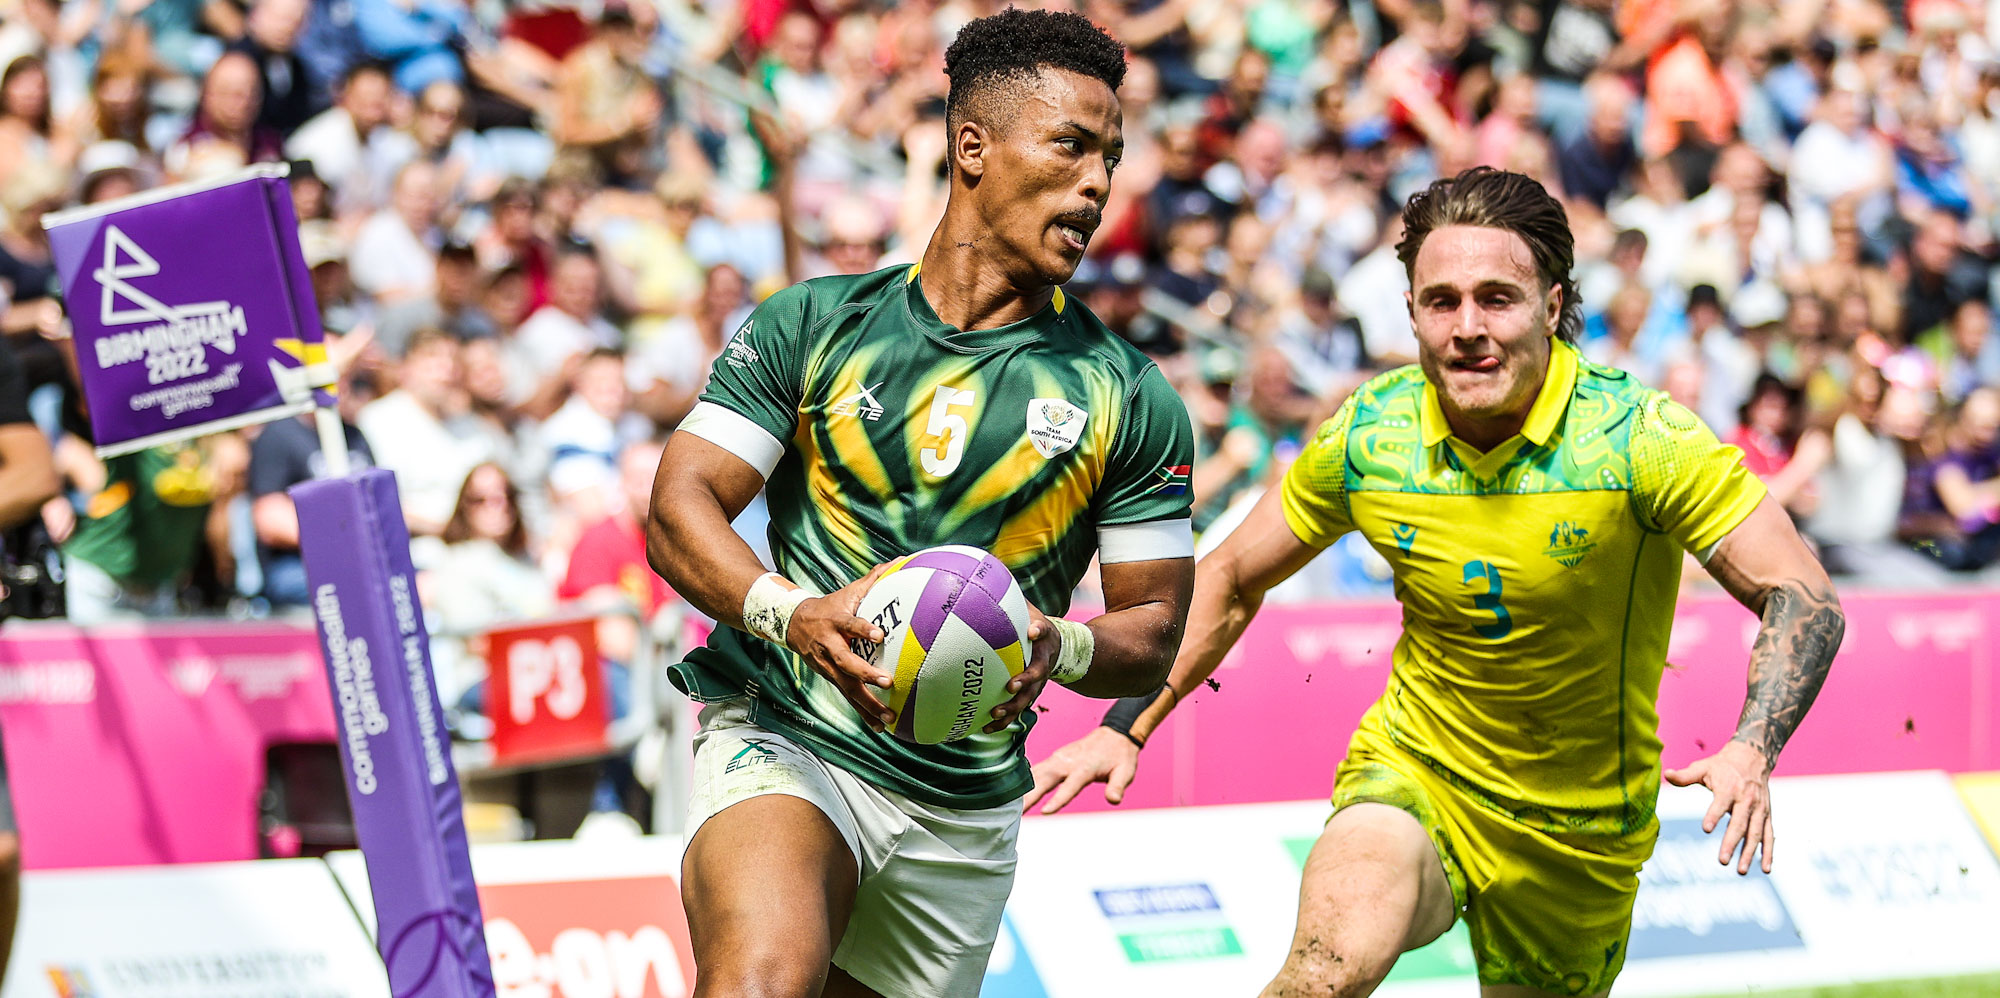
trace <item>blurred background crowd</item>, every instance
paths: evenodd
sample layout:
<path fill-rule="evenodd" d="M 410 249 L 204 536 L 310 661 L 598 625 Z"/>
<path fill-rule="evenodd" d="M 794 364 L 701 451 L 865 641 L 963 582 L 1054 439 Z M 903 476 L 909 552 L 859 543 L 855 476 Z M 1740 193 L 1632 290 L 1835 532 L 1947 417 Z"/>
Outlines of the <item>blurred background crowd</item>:
<path fill-rule="evenodd" d="M 793 281 L 916 260 L 943 208 L 943 50 L 963 22 L 999 9 L 995 0 L 590 0 L 581 5 L 451 0 L 10 0 L 0 1 L 0 317 L 66 488 L 35 527 L 62 553 L 69 617 L 281 612 L 306 598 L 287 488 L 325 467 L 303 419 L 99 462 L 61 353 L 64 311 L 40 220 L 47 211 L 287 160 L 316 298 L 344 372 L 341 400 L 355 454 L 398 473 L 436 631 L 451 636 L 601 598 L 653 612 L 674 598 L 645 565 L 640 525 L 661 443 L 700 392 L 710 364 L 758 300 Z M 1070 290 L 1162 367 L 1183 392 L 1199 438 L 1196 524 L 1212 544 L 1283 471 L 1311 427 L 1370 374 L 1414 359 L 1395 218 L 1401 199 L 1434 178 L 1480 163 L 1532 174 L 1565 201 L 1576 236 L 1587 356 L 1673 394 L 1741 448 L 1839 574 L 1862 586 L 1933 587 L 1973 581 L 2000 559 L 2000 336 L 1993 319 L 2000 210 L 2000 1 L 1951 0 L 1084 0 L 1081 8 L 1132 49 L 1123 98 L 1127 148 L 1102 225 Z M 1300 599 L 1387 593 L 1386 566 L 1352 536 L 1277 595 Z M 754 508 L 738 528 L 761 549 L 764 526 Z"/>

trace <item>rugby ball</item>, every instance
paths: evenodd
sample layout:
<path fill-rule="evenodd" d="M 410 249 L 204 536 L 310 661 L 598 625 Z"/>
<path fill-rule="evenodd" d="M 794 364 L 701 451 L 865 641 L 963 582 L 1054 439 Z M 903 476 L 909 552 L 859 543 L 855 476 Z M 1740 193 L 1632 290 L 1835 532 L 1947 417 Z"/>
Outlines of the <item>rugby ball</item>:
<path fill-rule="evenodd" d="M 899 739 L 920 744 L 937 744 L 963 738 L 993 721 L 991 710 L 1011 698 L 1006 683 L 1024 669 L 1028 653 L 1029 612 L 1025 596 L 1006 566 L 991 554 L 972 546 L 950 545 L 927 548 L 894 561 L 861 600 L 857 615 L 875 623 L 886 635 L 880 643 L 864 642 L 854 647 L 857 654 L 894 675 L 894 686 L 885 692 L 894 718 L 889 730 Z"/>

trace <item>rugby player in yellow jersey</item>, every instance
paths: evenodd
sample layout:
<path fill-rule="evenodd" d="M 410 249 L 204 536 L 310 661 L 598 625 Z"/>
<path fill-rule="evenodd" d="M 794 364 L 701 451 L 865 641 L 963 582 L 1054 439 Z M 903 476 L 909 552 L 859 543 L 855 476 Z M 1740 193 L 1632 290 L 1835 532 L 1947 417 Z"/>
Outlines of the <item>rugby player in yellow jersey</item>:
<path fill-rule="evenodd" d="M 1623 964 L 1639 868 L 1654 848 L 1661 751 L 1655 707 L 1685 550 L 1762 619 L 1737 734 L 1721 751 L 1665 778 L 1712 789 L 1707 830 L 1728 818 L 1718 857 L 1746 874 L 1760 850 L 1766 872 L 1774 856 L 1768 774 L 1821 686 L 1845 625 L 1829 580 L 1785 515 L 1726 447 L 1686 409 L 1619 372 L 1584 362 L 1570 342 L 1580 324 L 1571 270 L 1574 245 L 1562 207 L 1529 177 L 1480 168 L 1434 184 L 1407 202 L 1399 253 L 1411 280 L 1409 303 L 1421 364 L 1380 375 L 1352 395 L 1240 527 L 1199 564 L 1186 635 L 1165 690 L 1039 764 L 1028 807 L 1052 791 L 1048 812 L 1097 779 L 1115 804 L 1130 781 L 1147 734 L 1215 668 L 1255 614 L 1264 594 L 1349 530 L 1359 530 L 1391 563 L 1405 622 L 1385 695 L 1367 712 L 1334 779 L 1333 814 L 1306 863 L 1295 940 L 1265 998 L 1370 994 L 1399 957 L 1467 919 L 1485 997 L 1606 994 Z"/>

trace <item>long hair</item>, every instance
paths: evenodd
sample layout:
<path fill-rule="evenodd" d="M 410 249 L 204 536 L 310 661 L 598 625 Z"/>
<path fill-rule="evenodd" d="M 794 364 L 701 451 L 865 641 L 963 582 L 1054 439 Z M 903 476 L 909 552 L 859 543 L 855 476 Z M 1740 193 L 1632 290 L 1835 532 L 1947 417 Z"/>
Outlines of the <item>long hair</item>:
<path fill-rule="evenodd" d="M 484 470 L 491 469 L 500 475 L 512 517 L 512 523 L 506 535 L 497 542 L 510 557 L 525 558 L 528 554 L 527 535 L 521 512 L 517 487 L 501 466 L 493 462 L 483 462 L 469 471 L 457 497 L 452 514 L 443 531 L 442 538 L 447 544 L 456 544 L 475 538 L 469 521 L 470 493 L 474 479 Z"/>
<path fill-rule="evenodd" d="M 46 83 L 49 78 L 44 60 L 38 56 L 29 54 L 20 56 L 6 66 L 4 73 L 0 73 L 0 96 L 22 75 L 31 71 L 41 72 Z M 39 116 L 29 123 L 39 135 L 48 136 L 52 128 L 51 108 L 52 94 L 45 93 L 45 100 Z"/>
<path fill-rule="evenodd" d="M 150 153 L 151 149 L 146 136 L 146 124 L 149 113 L 150 94 L 155 80 L 152 67 L 146 62 L 123 51 L 113 51 L 102 54 L 94 73 L 91 100 L 92 118 L 100 140 L 117 140 L 129 143 L 141 153 Z M 140 92 L 139 105 L 135 114 L 126 120 L 115 119 L 109 110 L 96 99 L 96 94 L 106 81 L 120 77 L 131 77 L 137 81 Z"/>
<path fill-rule="evenodd" d="M 1574 240 L 1563 206 L 1537 181 L 1525 175 L 1482 166 L 1471 168 L 1451 178 L 1438 180 L 1409 198 L 1402 212 L 1405 232 L 1395 251 L 1413 280 L 1415 260 L 1426 237 L 1437 228 L 1456 225 L 1477 226 L 1501 229 L 1519 235 L 1529 248 L 1545 289 L 1552 284 L 1560 284 L 1563 304 L 1556 335 L 1573 344 L 1581 333 L 1583 322 L 1580 297 L 1571 274 L 1574 263 Z"/>

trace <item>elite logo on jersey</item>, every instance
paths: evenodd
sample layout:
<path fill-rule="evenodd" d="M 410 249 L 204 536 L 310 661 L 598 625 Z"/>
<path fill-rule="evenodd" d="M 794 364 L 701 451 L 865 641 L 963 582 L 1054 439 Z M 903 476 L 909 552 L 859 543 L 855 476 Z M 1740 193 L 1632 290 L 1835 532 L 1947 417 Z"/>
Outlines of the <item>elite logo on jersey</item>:
<path fill-rule="evenodd" d="M 833 415 L 856 415 L 870 421 L 878 421 L 885 410 L 872 393 L 882 387 L 883 381 L 873 386 L 864 386 L 857 380 L 854 385 L 858 390 L 836 402 L 831 408 Z"/>
<path fill-rule="evenodd" d="M 1596 545 L 1596 541 L 1589 540 L 1590 531 L 1570 521 L 1562 521 L 1553 526 L 1544 554 L 1567 567 L 1576 567 Z"/>
<path fill-rule="evenodd" d="M 1054 398 L 1034 398 L 1027 403 L 1026 430 L 1032 444 L 1044 458 L 1052 458 L 1056 455 L 1072 449 L 1079 440 L 1088 415 L 1087 411 L 1073 405 L 1066 400 Z"/>

